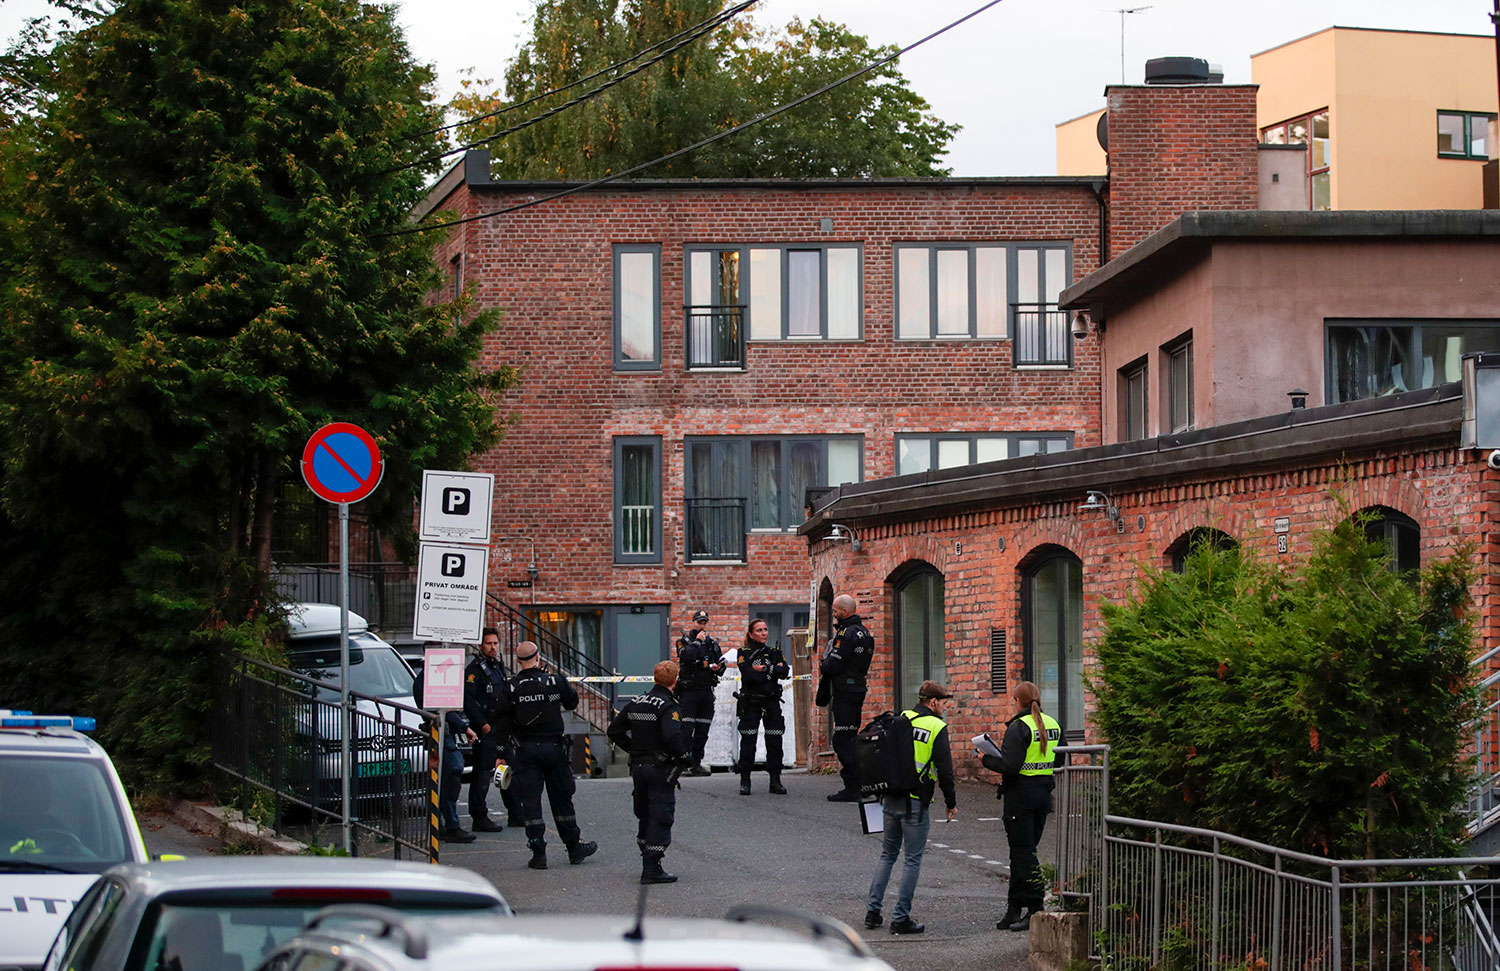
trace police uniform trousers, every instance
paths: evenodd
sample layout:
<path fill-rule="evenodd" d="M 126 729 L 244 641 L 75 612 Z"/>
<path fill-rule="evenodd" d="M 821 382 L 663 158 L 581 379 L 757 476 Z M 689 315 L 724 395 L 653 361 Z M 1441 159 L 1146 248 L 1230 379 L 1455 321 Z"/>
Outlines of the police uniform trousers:
<path fill-rule="evenodd" d="M 1027 907 L 1039 910 L 1043 907 L 1045 892 L 1037 851 L 1047 818 L 1053 807 L 1052 790 L 1049 786 L 1020 782 L 1006 789 L 1003 806 L 1003 818 L 1010 854 L 1010 879 L 1007 903 L 1012 906 Z"/>
<path fill-rule="evenodd" d="M 576 788 L 567 747 L 563 737 L 552 738 L 530 738 L 517 741 L 513 764 L 512 788 L 519 802 L 528 842 L 533 847 L 544 845 L 546 828 L 542 811 L 542 795 L 545 788 L 558 835 L 568 846 L 581 840 L 572 797 Z"/>
<path fill-rule="evenodd" d="M 779 778 L 783 765 L 783 744 L 785 725 L 779 696 L 748 694 L 742 691 L 737 708 L 740 741 L 738 769 L 742 777 L 748 777 L 755 763 L 756 739 L 760 725 L 764 723 L 766 743 L 766 768 L 773 778 Z"/>
<path fill-rule="evenodd" d="M 835 690 L 831 695 L 829 706 L 832 747 L 840 763 L 844 791 L 857 793 L 859 789 L 858 768 L 856 752 L 856 737 L 859 731 L 865 692 L 852 693 Z"/>
<path fill-rule="evenodd" d="M 689 749 L 694 765 L 700 764 L 703 758 L 711 724 L 715 710 L 715 694 L 713 689 L 705 687 L 681 690 L 677 693 L 681 712 L 681 721 L 690 732 Z"/>
<path fill-rule="evenodd" d="M 633 784 L 633 810 L 638 822 L 637 841 L 644 859 L 648 862 L 659 860 L 671 843 L 671 829 L 675 819 L 675 780 L 672 767 L 654 760 L 633 760 L 629 766 Z"/>
<path fill-rule="evenodd" d="M 508 746 L 502 746 L 497 732 L 491 731 L 473 743 L 474 765 L 469 784 L 468 800 L 469 812 L 472 820 L 477 821 L 488 818 L 487 800 L 497 759 L 503 757 L 510 763 L 512 754 Z M 500 790 L 502 802 L 510 819 L 522 819 L 521 807 L 511 788 Z"/>

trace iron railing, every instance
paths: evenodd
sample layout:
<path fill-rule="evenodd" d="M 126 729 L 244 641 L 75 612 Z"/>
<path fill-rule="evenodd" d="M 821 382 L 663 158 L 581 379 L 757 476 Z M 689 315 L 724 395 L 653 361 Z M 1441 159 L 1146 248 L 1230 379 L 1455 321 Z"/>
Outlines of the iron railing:
<path fill-rule="evenodd" d="M 342 740 L 347 730 L 351 752 L 350 814 L 355 832 L 391 842 L 397 859 L 404 848 L 412 858 L 427 859 L 430 843 L 428 736 L 424 726 L 432 714 L 385 699 L 350 691 L 349 726 L 341 715 L 337 686 L 243 655 L 222 651 L 215 657 L 215 699 L 210 721 L 211 764 L 237 782 L 272 795 L 270 827 L 281 834 L 288 809 L 296 806 L 310 815 L 315 823 L 342 824 Z"/>
<path fill-rule="evenodd" d="M 1491 971 L 1500 966 L 1500 942 L 1492 925 L 1500 899 L 1500 881 L 1493 858 L 1332 861 L 1209 830 L 1117 816 L 1109 813 L 1108 751 L 1106 746 L 1068 746 L 1071 764 L 1057 772 L 1056 888 L 1065 905 L 1088 912 L 1096 950 L 1093 958 L 1121 968 L 1226 969 L 1365 971 L 1416 967 L 1457 971 Z"/>
<path fill-rule="evenodd" d="M 745 307 L 741 305 L 707 305 L 684 307 L 686 362 L 687 369 L 715 368 L 744 368 L 746 364 L 746 344 L 743 323 Z"/>
<path fill-rule="evenodd" d="M 1072 341 L 1066 312 L 1059 310 L 1056 304 L 1036 303 L 1017 303 L 1010 305 L 1014 324 L 1013 353 L 1015 365 L 1072 365 Z"/>
<path fill-rule="evenodd" d="M 1467 826 L 1471 835 L 1477 835 L 1500 822 L 1500 646 L 1477 657 L 1471 664 L 1478 690 L 1477 713 L 1468 731 L 1472 749 L 1467 754 L 1472 760 L 1474 774 L 1469 805 Z"/>
<path fill-rule="evenodd" d="M 382 632 L 411 632 L 415 608 L 415 567 L 389 562 L 350 563 L 349 572 L 350 610 L 364 617 L 371 627 Z M 274 586 L 284 603 L 339 603 L 339 563 L 291 563 L 277 565 L 273 571 Z"/>
<path fill-rule="evenodd" d="M 551 669 L 569 678 L 610 678 L 616 674 L 594 657 L 580 651 L 541 622 L 491 594 L 487 594 L 486 625 L 496 627 L 501 639 L 501 654 L 509 671 L 514 673 L 518 667 L 514 660 L 516 648 L 524 641 L 536 642 Z M 605 732 L 614 715 L 615 684 L 603 681 L 584 681 L 575 683 L 580 700 L 575 713 L 586 721 L 598 732 Z"/>
<path fill-rule="evenodd" d="M 655 505 L 622 505 L 620 509 L 621 515 L 621 552 L 628 555 L 656 553 L 656 532 Z"/>
<path fill-rule="evenodd" d="M 742 498 L 690 498 L 685 500 L 685 560 L 690 562 L 705 560 L 744 562 L 747 556 L 746 499 Z"/>

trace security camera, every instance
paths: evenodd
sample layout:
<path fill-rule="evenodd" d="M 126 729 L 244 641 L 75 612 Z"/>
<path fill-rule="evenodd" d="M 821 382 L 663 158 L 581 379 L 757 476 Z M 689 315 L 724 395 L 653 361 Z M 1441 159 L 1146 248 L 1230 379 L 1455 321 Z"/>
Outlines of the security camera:
<path fill-rule="evenodd" d="M 1500 470 L 1500 449 L 1495 449 L 1489 453 L 1487 460 L 1488 465 L 1490 469 Z"/>
<path fill-rule="evenodd" d="M 1089 320 L 1087 314 L 1082 311 L 1078 311 L 1073 315 L 1071 329 L 1071 333 L 1074 338 L 1078 340 L 1083 340 L 1088 336 Z"/>

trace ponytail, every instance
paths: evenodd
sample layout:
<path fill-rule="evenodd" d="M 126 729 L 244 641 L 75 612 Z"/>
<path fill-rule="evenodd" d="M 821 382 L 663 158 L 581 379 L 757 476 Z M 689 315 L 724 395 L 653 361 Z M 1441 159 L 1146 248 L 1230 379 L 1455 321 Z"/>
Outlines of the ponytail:
<path fill-rule="evenodd" d="M 1029 707 L 1029 712 L 1040 740 L 1041 751 L 1043 755 L 1047 754 L 1049 743 L 1046 728 L 1042 719 L 1042 710 L 1040 704 L 1040 690 L 1035 683 L 1028 681 L 1022 681 L 1015 686 L 1012 695 L 1019 709 Z"/>

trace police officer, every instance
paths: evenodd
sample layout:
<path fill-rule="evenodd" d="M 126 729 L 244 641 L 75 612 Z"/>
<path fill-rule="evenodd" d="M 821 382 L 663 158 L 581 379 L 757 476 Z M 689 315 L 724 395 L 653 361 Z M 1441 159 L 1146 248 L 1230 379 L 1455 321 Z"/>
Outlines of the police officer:
<path fill-rule="evenodd" d="M 467 666 L 465 674 L 464 713 L 479 738 L 473 748 L 474 765 L 469 786 L 468 800 L 472 831 L 478 832 L 501 832 L 505 826 L 489 817 L 487 796 L 496 762 L 503 757 L 508 763 L 512 754 L 496 727 L 498 706 L 508 675 L 499 656 L 500 637 L 497 628 L 485 627 L 479 651 Z M 523 818 L 513 790 L 506 788 L 500 791 L 511 824 L 517 824 Z"/>
<path fill-rule="evenodd" d="M 867 690 L 866 678 L 874 650 L 874 640 L 857 612 L 857 601 L 846 593 L 835 598 L 832 607 L 835 624 L 835 633 L 820 661 L 820 697 L 827 696 L 831 725 L 832 746 L 840 763 L 843 788 L 827 797 L 829 801 L 841 802 L 858 801 L 859 791 L 855 741 L 861 722 L 863 701 Z"/>
<path fill-rule="evenodd" d="M 715 708 L 715 689 L 726 666 L 720 643 L 705 631 L 710 616 L 701 608 L 693 615 L 694 626 L 686 631 L 676 644 L 679 669 L 679 679 L 676 693 L 681 706 L 681 719 L 688 737 L 692 764 L 686 775 L 707 776 L 712 772 L 701 764 Z"/>
<path fill-rule="evenodd" d="M 681 720 L 681 710 L 674 692 L 679 677 L 679 665 L 671 661 L 661 661 L 653 669 L 654 688 L 628 702 L 612 720 L 607 733 L 610 740 L 630 753 L 630 770 L 633 781 L 633 809 L 638 822 L 638 842 L 642 858 L 641 884 L 661 884 L 675 882 L 678 878 L 662 869 L 662 859 L 671 841 L 671 829 L 675 816 L 675 792 L 677 776 L 690 756 Z"/>
<path fill-rule="evenodd" d="M 562 709 L 574 710 L 580 701 L 576 690 L 563 676 L 545 671 L 537 643 L 526 641 L 517 646 L 515 658 L 520 668 L 507 684 L 497 708 L 502 730 L 514 739 L 513 787 L 521 807 L 528 844 L 533 853 L 527 867 L 546 870 L 545 827 L 541 802 L 544 787 L 549 800 L 557 832 L 566 845 L 570 864 L 579 864 L 598 850 L 595 841 L 582 841 L 572 799 L 576 787 L 565 737 Z"/>
<path fill-rule="evenodd" d="M 1060 724 L 1040 708 L 1040 690 L 1034 682 L 1022 681 L 1010 691 L 1016 712 L 1008 722 L 998 756 L 983 755 L 984 766 L 1003 775 L 996 794 L 1003 797 L 1003 820 L 1009 846 L 1011 871 L 1006 912 L 996 924 L 997 929 L 1028 931 L 1032 915 L 1042 909 L 1045 890 L 1036 851 L 1047 819 L 1053 808 L 1054 767 L 1063 763 L 1063 756 L 1054 752 L 1061 737 Z"/>
<path fill-rule="evenodd" d="M 766 766 L 770 780 L 769 791 L 774 794 L 788 794 L 780 781 L 785 723 L 781 707 L 782 680 L 790 675 L 790 668 L 779 645 L 768 644 L 769 629 L 766 621 L 757 619 L 750 622 L 738 660 L 741 682 L 737 706 L 740 745 L 738 765 L 741 781 L 739 794 L 749 796 L 759 727 L 763 722 L 766 739 Z"/>

